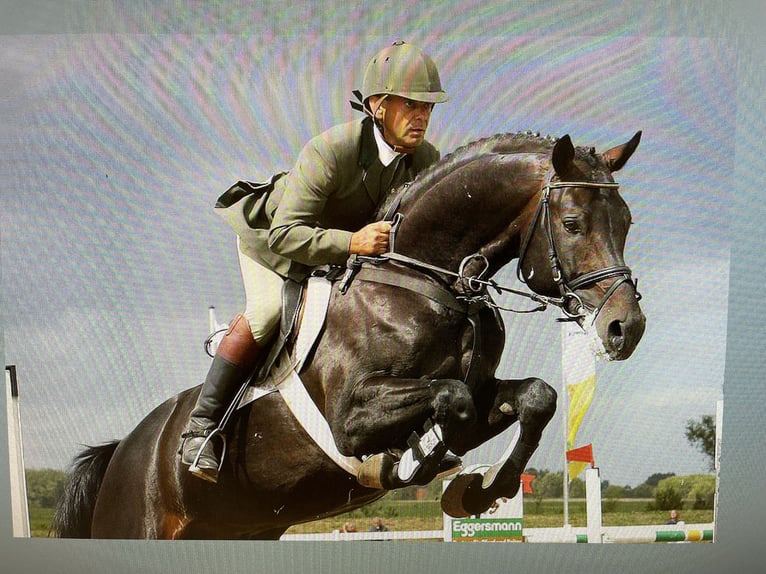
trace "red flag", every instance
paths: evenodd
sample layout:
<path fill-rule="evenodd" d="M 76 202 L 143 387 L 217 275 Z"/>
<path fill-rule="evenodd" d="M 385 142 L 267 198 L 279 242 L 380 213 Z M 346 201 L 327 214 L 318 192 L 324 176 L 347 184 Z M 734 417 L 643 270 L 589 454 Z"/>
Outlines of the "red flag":
<path fill-rule="evenodd" d="M 521 474 L 520 478 L 522 483 L 522 494 L 533 494 L 532 482 L 537 476 L 530 474 Z"/>
<path fill-rule="evenodd" d="M 570 450 L 566 451 L 566 460 L 569 462 L 577 461 L 582 462 L 588 462 L 594 467 L 595 463 L 593 455 L 592 444 L 588 444 L 588 445 Z"/>

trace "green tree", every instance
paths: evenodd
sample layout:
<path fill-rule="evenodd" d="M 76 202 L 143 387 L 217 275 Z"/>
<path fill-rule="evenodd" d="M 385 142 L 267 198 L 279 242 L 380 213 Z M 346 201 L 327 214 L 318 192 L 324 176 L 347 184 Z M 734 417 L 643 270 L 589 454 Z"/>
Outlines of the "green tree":
<path fill-rule="evenodd" d="M 698 420 L 691 419 L 687 421 L 685 432 L 686 438 L 691 445 L 708 457 L 709 470 L 714 470 L 715 460 L 716 437 L 715 430 L 715 417 L 712 415 L 704 415 Z"/>
<path fill-rule="evenodd" d="M 659 510 L 670 510 L 675 509 L 679 510 L 683 508 L 683 495 L 678 491 L 674 485 L 670 484 L 661 484 L 656 487 L 655 492 L 655 508 Z"/>
<path fill-rule="evenodd" d="M 28 502 L 30 507 L 54 508 L 64 488 L 64 484 L 67 474 L 61 471 L 50 469 L 25 469 Z"/>
<path fill-rule="evenodd" d="M 539 470 L 532 485 L 534 493 L 532 496 L 535 502 L 538 511 L 544 498 L 560 498 L 563 494 L 563 473 L 552 473 L 546 470 Z"/>
<path fill-rule="evenodd" d="M 626 487 L 615 485 L 609 485 L 603 492 L 603 497 L 608 498 L 612 498 L 616 499 L 625 498 L 627 493 Z"/>
<path fill-rule="evenodd" d="M 569 494 L 571 498 L 585 498 L 586 494 L 585 483 L 581 478 L 577 477 L 570 481 L 569 488 Z"/>
<path fill-rule="evenodd" d="M 563 496 L 563 474 L 560 472 L 555 473 L 549 472 L 543 476 L 536 479 L 534 484 L 535 492 L 540 491 L 542 497 L 547 498 L 559 498 Z"/>
<path fill-rule="evenodd" d="M 694 509 L 712 509 L 715 487 L 715 477 L 710 475 L 688 475 L 686 476 L 675 476 L 661 480 L 655 490 L 655 503 L 658 510 L 682 509 L 685 500 L 692 500 Z"/>
<path fill-rule="evenodd" d="M 626 487 L 615 485 L 608 485 L 602 492 L 602 505 L 605 512 L 614 512 L 619 499 L 626 497 Z"/>
<path fill-rule="evenodd" d="M 658 473 L 652 474 L 649 478 L 648 477 L 644 483 L 652 487 L 656 487 L 659 483 L 663 479 L 675 476 L 675 473 Z"/>
<path fill-rule="evenodd" d="M 646 482 L 631 490 L 628 496 L 632 498 L 650 498 L 654 497 L 654 489 L 656 485 L 654 487 Z"/>

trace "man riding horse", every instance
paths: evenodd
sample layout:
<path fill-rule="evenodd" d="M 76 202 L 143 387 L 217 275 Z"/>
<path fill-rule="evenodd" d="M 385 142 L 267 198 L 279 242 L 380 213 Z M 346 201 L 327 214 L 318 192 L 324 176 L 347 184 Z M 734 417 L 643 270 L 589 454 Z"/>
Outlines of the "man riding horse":
<path fill-rule="evenodd" d="M 363 80 L 362 104 L 351 104 L 366 114 L 365 118 L 338 125 L 311 139 L 301 152 L 292 171 L 274 177 L 263 194 L 247 203 L 241 188 L 233 188 L 219 199 L 217 207 L 230 218 L 232 209 L 248 222 L 238 230 L 239 259 L 246 295 L 246 311 L 235 316 L 220 343 L 183 436 L 181 458 L 192 474 L 213 483 L 217 482 L 222 453 L 219 424 L 225 411 L 268 347 L 277 329 L 282 305 L 282 286 L 285 279 L 303 280 L 312 268 L 329 264 L 344 265 L 350 255 L 377 256 L 389 251 L 390 222 L 368 223 L 390 190 L 412 179 L 424 169 L 439 160 L 439 152 L 425 137 L 434 105 L 447 100 L 436 65 L 428 55 L 415 46 L 399 41 L 377 53 L 368 63 Z M 460 467 L 460 460 L 447 452 L 439 467 L 443 473 Z M 447 449 L 433 449 L 438 438 L 426 441 L 439 456 Z"/>

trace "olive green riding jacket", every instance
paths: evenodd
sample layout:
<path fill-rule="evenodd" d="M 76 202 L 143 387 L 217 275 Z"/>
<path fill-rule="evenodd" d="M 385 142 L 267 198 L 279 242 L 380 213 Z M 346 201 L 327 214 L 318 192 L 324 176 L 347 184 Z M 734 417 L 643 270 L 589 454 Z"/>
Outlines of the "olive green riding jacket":
<path fill-rule="evenodd" d="M 302 150 L 292 171 L 275 175 L 268 183 L 259 184 L 240 181 L 219 198 L 216 209 L 240 236 L 240 251 L 283 276 L 299 280 L 305 277 L 312 267 L 328 264 L 345 265 L 349 255 L 351 235 L 369 223 L 390 190 L 414 178 L 419 172 L 439 159 L 439 151 L 426 140 L 411 154 L 397 157 L 387 168 L 380 162 L 371 119 L 366 118 L 335 126 L 310 140 Z"/>

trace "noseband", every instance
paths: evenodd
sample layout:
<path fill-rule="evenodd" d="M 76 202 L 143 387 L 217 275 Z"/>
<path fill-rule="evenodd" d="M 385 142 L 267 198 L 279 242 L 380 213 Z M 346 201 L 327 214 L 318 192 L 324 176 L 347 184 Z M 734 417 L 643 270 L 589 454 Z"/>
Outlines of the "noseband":
<path fill-rule="evenodd" d="M 541 197 L 532 220 L 526 231 L 519 255 L 517 267 L 517 278 L 525 284 L 529 277 L 524 277 L 522 267 L 531 239 L 539 221 L 542 221 L 548 244 L 548 258 L 554 281 L 557 285 L 564 304 L 559 306 L 567 317 L 561 320 L 576 320 L 585 318 L 587 307 L 576 291 L 589 287 L 603 280 L 615 277 L 617 278 L 609 288 L 599 303 L 593 310 L 593 320 L 596 317 L 608 300 L 621 284 L 628 283 L 633 286 L 637 300 L 642 299 L 637 288 L 637 281 L 633 281 L 631 269 L 624 265 L 609 266 L 585 273 L 571 280 L 565 279 L 557 253 L 552 227 L 550 211 L 550 194 L 552 189 L 560 189 L 580 187 L 595 189 L 619 189 L 619 184 L 611 182 L 581 182 L 575 181 L 551 182 L 552 173 L 549 177 L 541 192 Z"/>

